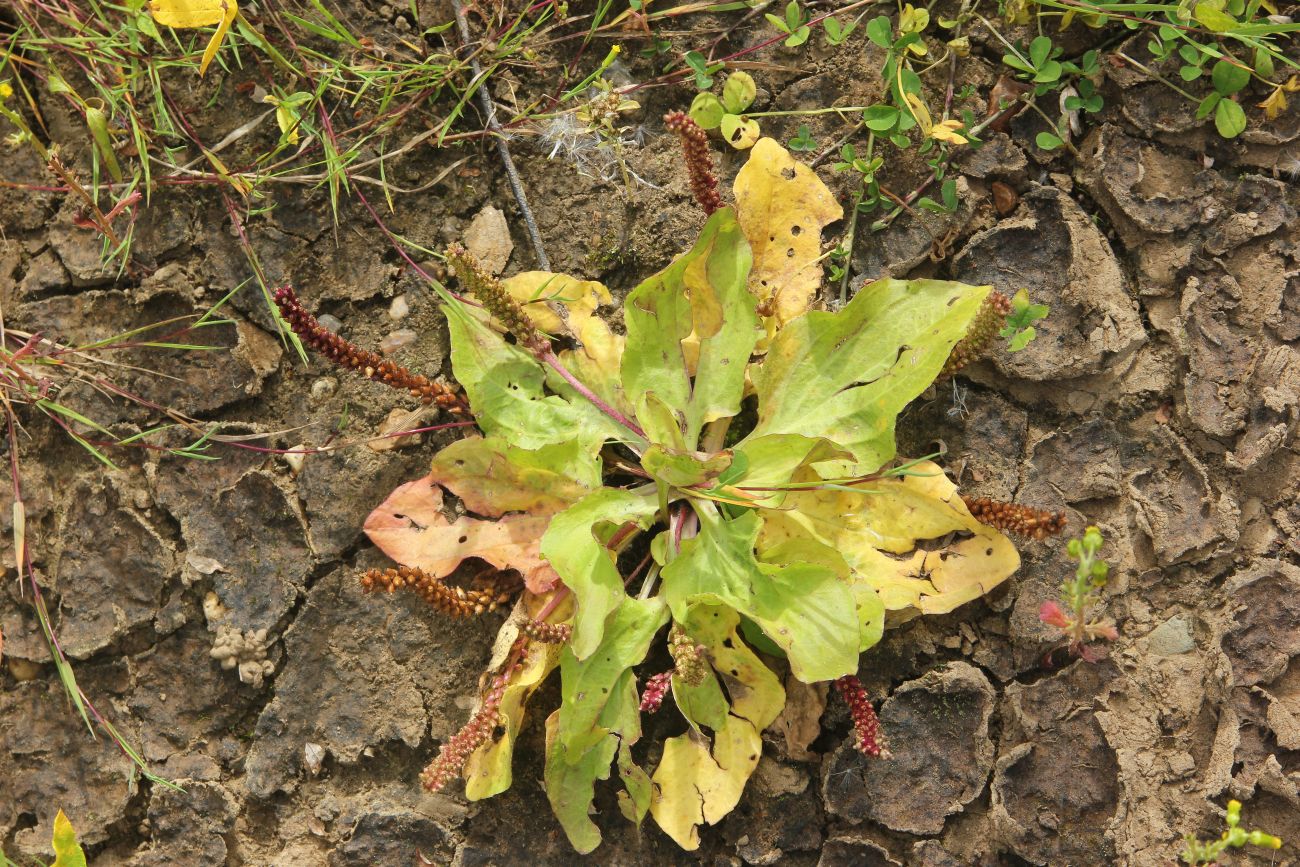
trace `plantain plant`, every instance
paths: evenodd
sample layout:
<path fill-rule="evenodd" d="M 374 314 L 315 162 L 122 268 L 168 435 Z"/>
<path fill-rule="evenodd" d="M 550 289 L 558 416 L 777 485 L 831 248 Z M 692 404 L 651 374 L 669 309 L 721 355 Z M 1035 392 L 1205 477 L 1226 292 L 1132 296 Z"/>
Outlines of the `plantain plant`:
<path fill-rule="evenodd" d="M 951 610 L 995 588 L 1019 566 L 1017 550 L 998 530 L 975 519 L 952 484 L 930 460 L 897 461 L 894 426 L 899 413 L 934 381 L 985 305 L 991 289 L 944 281 L 882 279 L 866 285 L 836 313 L 812 309 L 820 287 L 821 231 L 842 212 L 820 179 L 772 139 L 759 139 L 734 184 L 735 206 L 722 206 L 700 140 L 673 124 L 686 141 L 693 188 L 711 214 L 691 248 L 625 297 L 620 330 L 597 314 L 612 298 L 603 285 L 560 274 L 530 271 L 498 282 L 457 247 L 448 252 L 462 295 L 439 289 L 450 330 L 452 370 L 482 435 L 456 441 L 434 456 L 430 475 L 400 487 L 365 523 L 370 538 L 400 566 L 363 576 L 369 589 L 414 588 L 446 613 L 467 614 L 493 609 L 510 597 L 500 575 L 464 588 L 446 581 L 468 556 L 521 573 L 525 586 L 498 638 L 478 709 L 421 776 L 426 789 L 439 789 L 463 775 L 469 799 L 489 798 L 511 786 L 511 758 L 530 696 L 558 668 L 562 701 L 546 718 L 545 792 L 574 849 L 589 853 L 602 838 L 590 815 L 596 785 L 617 769 L 618 800 L 626 817 L 639 825 L 647 815 L 685 850 L 699 846 L 699 825 L 716 823 L 736 806 L 762 751 L 762 733 L 783 710 L 782 670 L 807 683 L 835 681 L 851 705 L 863 753 L 881 755 L 873 711 L 856 677 L 861 654 L 879 641 L 886 624 Z M 656 711 L 669 694 L 689 729 L 664 743 L 657 767 L 642 767 L 642 714 Z M 639 685 L 638 671 L 662 634 L 674 664 Z M 442 509 L 444 490 L 458 496 L 468 513 L 451 521 Z"/>

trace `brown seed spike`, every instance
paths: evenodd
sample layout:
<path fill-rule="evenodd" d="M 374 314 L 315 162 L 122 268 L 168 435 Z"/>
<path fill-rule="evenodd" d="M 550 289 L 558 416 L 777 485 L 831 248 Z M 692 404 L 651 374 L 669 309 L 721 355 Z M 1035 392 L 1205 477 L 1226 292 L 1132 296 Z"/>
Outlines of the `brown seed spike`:
<path fill-rule="evenodd" d="M 509 294 L 498 279 L 485 271 L 476 259 L 460 244 L 453 244 L 446 251 L 447 260 L 455 269 L 457 277 L 465 291 L 479 301 L 488 312 L 525 348 L 539 356 L 551 348 L 549 341 L 542 335 L 519 301 Z"/>
<path fill-rule="evenodd" d="M 335 364 L 361 373 L 369 379 L 400 390 L 405 390 L 425 404 L 434 404 L 452 413 L 468 414 L 469 408 L 463 398 L 449 387 L 417 374 L 373 352 L 361 348 L 328 330 L 304 308 L 291 287 L 283 286 L 274 291 L 273 298 L 287 324 L 303 343 Z"/>
<path fill-rule="evenodd" d="M 712 156 L 708 146 L 707 133 L 683 111 L 673 111 L 663 116 L 666 128 L 677 135 L 681 141 L 693 195 L 707 215 L 711 215 L 722 207 L 722 201 L 718 189 L 718 180 L 714 172 Z"/>
<path fill-rule="evenodd" d="M 383 591 L 391 593 L 399 589 L 409 589 L 418 594 L 435 609 L 452 617 L 468 617 L 493 611 L 510 600 L 510 595 L 492 582 L 486 588 L 468 589 L 449 585 L 419 568 L 401 566 L 396 568 L 369 570 L 361 575 L 360 580 L 364 589 L 370 592 Z"/>
<path fill-rule="evenodd" d="M 974 518 L 982 523 L 1014 534 L 1041 541 L 1049 536 L 1059 535 L 1065 529 L 1066 517 L 1064 512 L 1054 512 L 987 498 L 963 497 L 964 502 Z"/>

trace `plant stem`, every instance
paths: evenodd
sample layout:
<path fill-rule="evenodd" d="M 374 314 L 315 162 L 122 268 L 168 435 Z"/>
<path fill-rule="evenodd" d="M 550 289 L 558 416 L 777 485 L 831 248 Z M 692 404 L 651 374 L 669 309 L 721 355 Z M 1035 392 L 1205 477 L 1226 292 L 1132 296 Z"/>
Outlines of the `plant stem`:
<path fill-rule="evenodd" d="M 607 403 L 582 382 L 561 362 L 552 349 L 548 348 L 539 354 L 539 359 L 554 370 L 576 391 L 600 411 L 630 431 L 642 440 L 649 441 L 644 430 L 614 407 Z"/>

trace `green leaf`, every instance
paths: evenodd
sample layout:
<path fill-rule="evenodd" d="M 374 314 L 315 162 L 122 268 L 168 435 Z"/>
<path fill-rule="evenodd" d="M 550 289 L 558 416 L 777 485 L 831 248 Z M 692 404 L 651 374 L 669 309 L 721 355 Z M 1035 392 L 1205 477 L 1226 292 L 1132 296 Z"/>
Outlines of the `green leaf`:
<path fill-rule="evenodd" d="M 1247 119 L 1243 110 L 1237 102 L 1229 99 L 1221 99 L 1215 107 L 1215 125 L 1220 135 L 1226 138 L 1233 138 L 1243 132 L 1247 125 Z"/>
<path fill-rule="evenodd" d="M 887 16 L 881 15 L 868 22 L 866 26 L 866 32 L 869 39 L 878 46 L 887 49 L 892 47 L 892 39 L 893 33 L 891 21 Z"/>
<path fill-rule="evenodd" d="M 741 71 L 736 71 L 729 76 L 724 84 L 721 103 L 728 113 L 735 114 L 740 114 L 751 105 L 755 98 L 757 89 L 753 79 L 748 73 Z"/>
<path fill-rule="evenodd" d="M 607 620 L 627 599 L 613 556 L 596 534 L 631 521 L 642 527 L 648 526 L 658 508 L 654 497 L 639 496 L 619 489 L 604 488 L 593 493 L 553 518 L 541 542 L 541 551 L 573 594 L 577 605 L 572 638 L 568 647 L 579 660 L 587 659 L 600 646 Z"/>
<path fill-rule="evenodd" d="M 880 104 L 867 107 L 863 114 L 863 120 L 868 129 L 878 132 L 890 130 L 897 124 L 900 112 L 896 107 Z"/>
<path fill-rule="evenodd" d="M 1220 59 L 1213 66 L 1211 76 L 1212 83 L 1216 91 L 1225 97 L 1239 92 L 1248 85 L 1250 78 L 1250 71 L 1225 59 Z"/>
<path fill-rule="evenodd" d="M 783 33 L 789 34 L 791 31 L 785 20 L 771 13 L 765 13 L 764 15 L 765 19 L 777 29 Z"/>
<path fill-rule="evenodd" d="M 1031 41 L 1029 48 L 1029 53 L 1030 59 L 1035 67 L 1041 68 L 1048 59 L 1052 49 L 1052 43 L 1050 38 L 1045 36 L 1038 36 Z"/>
<path fill-rule="evenodd" d="M 653 795 L 653 784 L 648 774 L 632 760 L 630 748 L 624 741 L 620 746 L 618 757 L 618 769 L 620 778 L 624 785 L 624 790 L 618 793 L 620 810 L 627 819 L 640 826 L 649 810 Z"/>
<path fill-rule="evenodd" d="M 1032 326 L 1028 326 L 1012 334 L 1008 344 L 1008 351 L 1013 352 L 1017 352 L 1022 350 L 1031 342 L 1036 338 L 1036 329 Z"/>
<path fill-rule="evenodd" d="M 628 396 L 652 392 L 667 405 L 684 413 L 687 449 L 695 449 L 704 424 L 737 414 L 743 394 L 747 361 L 760 335 L 755 300 L 745 287 L 753 258 L 732 209 L 726 207 L 709 218 L 694 248 L 629 293 L 624 309 L 627 338 L 622 364 L 623 385 Z"/>
<path fill-rule="evenodd" d="M 601 462 L 575 441 L 545 446 L 536 450 L 520 449 L 497 437 L 471 437 L 454 442 L 435 455 L 432 464 L 433 479 L 459 496 L 469 511 L 488 517 L 497 517 L 507 512 L 521 511 L 537 515 L 558 513 L 601 486 Z"/>
<path fill-rule="evenodd" d="M 1218 104 L 1222 100 L 1222 96 L 1217 92 L 1208 93 L 1198 106 L 1196 113 L 1196 119 L 1201 120 L 1209 116 L 1212 111 L 1214 111 Z"/>
<path fill-rule="evenodd" d="M 553 712 L 546 722 L 546 759 L 544 773 L 544 784 L 548 799 L 573 848 L 580 854 L 588 854 L 600 844 L 602 837 L 599 829 L 589 816 L 594 794 L 594 781 L 608 779 L 611 763 L 620 745 L 619 737 L 602 728 L 592 732 L 597 739 L 596 745 L 580 753 L 566 747 L 557 736 L 558 720 L 563 709 Z"/>
<path fill-rule="evenodd" d="M 646 600 L 627 598 L 608 621 L 599 647 L 588 657 L 580 661 L 568 646 L 561 652 L 560 661 L 562 703 L 557 723 L 557 737 L 571 757 L 578 758 L 595 746 L 602 736 L 596 725 L 609 704 L 618 694 L 615 685 L 631 668 L 644 660 L 655 633 L 667 622 L 668 612 L 664 602 L 657 598 Z M 631 724 L 609 726 L 634 742 L 639 735 L 639 713 L 634 715 Z M 619 711 L 617 703 L 612 709 Z"/>
<path fill-rule="evenodd" d="M 691 605 L 700 604 L 726 604 L 754 621 L 787 654 L 794 674 L 806 682 L 834 679 L 857 669 L 858 626 L 850 587 L 831 570 L 817 564 L 797 563 L 781 566 L 759 563 L 753 549 L 761 525 L 757 513 L 750 511 L 733 520 L 723 519 L 700 509 L 702 527 L 697 537 L 683 542 L 681 553 L 662 570 L 662 593 L 678 621 L 684 621 Z"/>
<path fill-rule="evenodd" d="M 852 452 L 868 473 L 895 455 L 894 426 L 897 413 L 934 381 L 956 342 L 961 338 L 989 290 L 946 281 L 881 279 L 864 286 L 843 309 L 835 313 L 812 311 L 786 325 L 777 335 L 753 379 L 758 398 L 759 421 L 754 431 L 737 447 L 770 434 L 795 433 L 808 437 L 823 437 Z"/>
<path fill-rule="evenodd" d="M 717 128 L 726 112 L 722 102 L 712 93 L 704 91 L 697 94 L 693 100 L 689 110 L 690 117 L 702 128 L 708 130 Z"/>
<path fill-rule="evenodd" d="M 1059 80 L 1062 73 L 1062 67 L 1060 63 L 1054 60 L 1051 60 L 1039 67 L 1032 79 L 1035 83 L 1051 83 Z"/>
<path fill-rule="evenodd" d="M 676 704 L 681 713 L 696 731 L 701 731 L 702 727 L 715 732 L 725 724 L 729 710 L 729 706 L 716 675 L 710 670 L 706 674 L 699 686 L 687 685 L 680 677 L 674 676 L 671 680 L 672 693 Z"/>
<path fill-rule="evenodd" d="M 1062 139 L 1056 135 L 1048 132 L 1039 132 L 1036 136 L 1035 140 L 1038 147 L 1043 150 L 1048 151 L 1054 150 L 1062 147 L 1064 143 Z"/>
<path fill-rule="evenodd" d="M 1193 12 L 1194 19 L 1205 28 L 1216 33 L 1222 33 L 1230 31 L 1238 27 L 1238 23 L 1235 19 L 1223 12 L 1211 2 L 1199 2 Z"/>
<path fill-rule="evenodd" d="M 543 387 L 547 376 L 541 365 L 531 354 L 506 342 L 483 322 L 478 311 L 471 312 L 461 304 L 444 305 L 449 327 L 453 373 L 469 398 L 475 419 L 486 435 L 499 435 L 518 448 L 530 449 L 577 440 L 593 455 L 607 438 L 622 439 L 627 434 L 583 399 L 579 404 L 557 395 L 547 395 Z"/>
<path fill-rule="evenodd" d="M 732 460 L 730 452 L 724 452 L 703 456 L 696 452 L 687 452 L 652 444 L 642 456 L 641 465 L 653 478 L 666 484 L 680 488 L 704 485 L 716 480 L 730 467 Z"/>

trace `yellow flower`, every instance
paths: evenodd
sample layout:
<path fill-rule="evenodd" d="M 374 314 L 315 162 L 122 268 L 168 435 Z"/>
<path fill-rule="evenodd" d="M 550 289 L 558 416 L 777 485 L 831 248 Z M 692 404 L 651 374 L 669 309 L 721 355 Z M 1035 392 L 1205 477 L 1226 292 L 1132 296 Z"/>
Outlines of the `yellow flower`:
<path fill-rule="evenodd" d="M 14 93 L 12 86 L 6 81 L 0 83 L 0 102 L 7 101 Z"/>
<path fill-rule="evenodd" d="M 968 139 L 959 133 L 962 128 L 962 123 L 954 119 L 947 119 L 932 127 L 929 132 L 929 136 L 936 140 L 956 145 L 968 144 Z"/>

